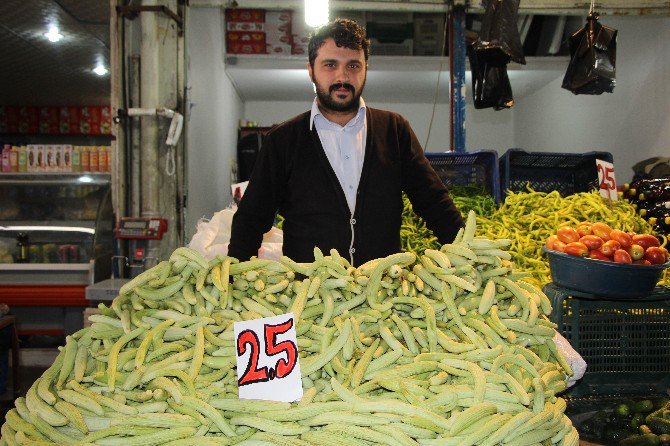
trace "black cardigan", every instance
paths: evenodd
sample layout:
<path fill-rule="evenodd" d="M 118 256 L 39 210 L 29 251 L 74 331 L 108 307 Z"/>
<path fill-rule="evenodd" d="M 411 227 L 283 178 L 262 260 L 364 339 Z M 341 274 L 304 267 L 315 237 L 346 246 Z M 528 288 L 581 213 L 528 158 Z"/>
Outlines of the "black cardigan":
<path fill-rule="evenodd" d="M 441 243 L 450 243 L 463 223 L 461 215 L 450 197 L 446 188 L 425 157 L 419 143 L 408 122 L 399 114 L 367 107 L 367 135 L 364 162 L 357 194 L 355 213 L 351 215 L 344 193 L 324 151 L 315 128 L 309 129 L 310 112 L 303 113 L 273 129 L 268 135 L 255 163 L 249 184 L 233 220 L 229 255 L 244 260 L 256 255 L 264 233 L 270 229 L 277 212 L 284 217 L 283 254 L 298 262 L 314 261 L 313 250 L 316 245 L 327 255 L 333 247 L 345 258 L 353 259 L 353 265 L 359 265 L 371 259 L 383 257 L 400 251 L 400 229 L 403 204 L 400 192 L 405 191 L 418 215 L 424 218 Z M 353 231 L 354 243 L 350 249 Z"/>

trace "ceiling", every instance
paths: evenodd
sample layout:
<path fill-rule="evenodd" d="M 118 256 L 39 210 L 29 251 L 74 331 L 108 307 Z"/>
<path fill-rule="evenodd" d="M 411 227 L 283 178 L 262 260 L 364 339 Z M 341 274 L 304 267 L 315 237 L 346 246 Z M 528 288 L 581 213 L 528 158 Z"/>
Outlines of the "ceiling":
<path fill-rule="evenodd" d="M 449 58 L 433 57 L 419 57 L 371 56 L 364 96 L 366 100 L 377 103 L 431 103 L 435 101 L 441 103 L 449 103 Z M 227 56 L 226 71 L 243 101 L 311 101 L 314 95 L 306 67 L 306 58 L 296 56 L 279 58 L 275 57 L 246 56 Z M 508 64 L 508 73 L 514 96 L 520 98 L 544 86 L 563 75 L 570 58 L 559 56 L 557 57 L 526 57 L 527 65 Z M 472 88 L 469 68 L 466 72 L 466 89 Z M 466 96 L 466 102 L 472 100 L 469 92 Z"/>
<path fill-rule="evenodd" d="M 109 69 L 110 38 L 109 33 L 109 0 L 1 0 L 0 5 L 0 58 L 2 65 L 0 72 L 0 105 L 108 105 L 110 100 L 110 75 L 99 76 L 91 71 L 100 61 Z M 53 44 L 44 35 L 51 24 L 56 24 L 64 38 Z"/>

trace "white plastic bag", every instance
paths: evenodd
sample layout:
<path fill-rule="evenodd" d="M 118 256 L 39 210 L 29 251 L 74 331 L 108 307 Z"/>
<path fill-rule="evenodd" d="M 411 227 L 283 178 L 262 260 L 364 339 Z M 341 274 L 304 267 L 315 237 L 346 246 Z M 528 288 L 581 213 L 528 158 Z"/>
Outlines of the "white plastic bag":
<path fill-rule="evenodd" d="M 197 224 L 197 231 L 192 238 L 188 246 L 193 249 L 201 253 L 208 261 L 219 255 L 227 255 L 231 232 L 232 219 L 237 207 L 231 207 L 215 213 L 210 220 L 204 219 L 200 219 Z M 258 252 L 258 258 L 278 260 L 282 257 L 283 231 L 273 226 L 264 236 L 262 244 Z"/>
<path fill-rule="evenodd" d="M 558 331 L 553 338 L 553 340 L 558 350 L 570 365 L 573 371 L 573 376 L 568 378 L 567 386 L 570 387 L 574 385 L 578 380 L 582 378 L 587 368 L 587 364 L 581 356 L 571 345 L 568 340 L 563 337 Z"/>

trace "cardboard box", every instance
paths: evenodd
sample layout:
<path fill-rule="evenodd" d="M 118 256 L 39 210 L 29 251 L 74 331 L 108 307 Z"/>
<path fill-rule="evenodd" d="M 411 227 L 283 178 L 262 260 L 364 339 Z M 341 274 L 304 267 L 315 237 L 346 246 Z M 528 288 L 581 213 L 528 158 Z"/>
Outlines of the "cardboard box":
<path fill-rule="evenodd" d="M 70 111 L 68 107 L 59 107 L 59 134 L 70 134 L 70 124 L 69 111 Z"/>
<path fill-rule="evenodd" d="M 266 48 L 267 50 L 267 54 L 280 55 L 292 55 L 292 48 L 291 44 L 267 44 Z"/>
<path fill-rule="evenodd" d="M 80 123 L 79 130 L 81 134 L 100 134 L 100 111 L 99 107 L 91 106 L 85 106 L 81 108 Z"/>
<path fill-rule="evenodd" d="M 40 107 L 39 112 L 39 133 L 48 134 L 56 134 L 60 133 L 59 128 L 59 119 L 60 121 L 59 111 L 58 107 Z"/>
<path fill-rule="evenodd" d="M 269 35 L 275 34 L 282 35 L 290 35 L 292 32 L 292 15 L 291 11 L 267 11 L 266 14 L 265 27 L 264 31 Z"/>
<path fill-rule="evenodd" d="M 18 132 L 23 133 L 36 134 L 39 130 L 39 118 L 38 109 L 35 107 L 18 107 Z"/>
<path fill-rule="evenodd" d="M 408 56 L 413 54 L 413 39 L 408 39 L 398 42 L 390 41 L 392 42 L 381 41 L 371 37 L 371 47 L 370 54 L 377 56 Z"/>
<path fill-rule="evenodd" d="M 265 23 L 265 10 L 261 9 L 252 9 L 237 8 L 233 9 L 226 9 L 225 16 L 226 22 L 256 22 Z"/>
<path fill-rule="evenodd" d="M 414 38 L 413 13 L 371 12 L 367 13 L 366 32 L 369 39 L 375 39 L 379 42 L 384 43 L 400 43 Z"/>
<path fill-rule="evenodd" d="M 291 46 L 291 54 L 294 55 L 303 55 L 307 56 L 308 54 L 308 45 L 306 44 L 294 43 Z"/>
<path fill-rule="evenodd" d="M 99 107 L 100 115 L 100 134 L 111 134 L 112 117 L 111 108 L 108 106 Z"/>
<path fill-rule="evenodd" d="M 259 32 L 228 31 L 226 35 L 226 43 L 227 53 L 234 54 L 266 54 L 266 48 L 265 33 Z"/>
<path fill-rule="evenodd" d="M 254 31 L 259 32 L 265 32 L 265 24 L 261 22 L 227 22 L 226 27 L 227 31 L 243 31 L 250 32 Z"/>
<path fill-rule="evenodd" d="M 81 111 L 80 107 L 74 106 L 68 107 L 69 111 L 69 134 L 80 134 L 80 124 L 81 116 L 80 118 Z"/>
<path fill-rule="evenodd" d="M 443 14 L 417 14 L 414 15 L 414 42 L 413 55 L 426 56 L 438 56 L 442 55 L 443 42 L 445 37 L 444 33 L 445 29 L 445 22 L 446 16 Z"/>

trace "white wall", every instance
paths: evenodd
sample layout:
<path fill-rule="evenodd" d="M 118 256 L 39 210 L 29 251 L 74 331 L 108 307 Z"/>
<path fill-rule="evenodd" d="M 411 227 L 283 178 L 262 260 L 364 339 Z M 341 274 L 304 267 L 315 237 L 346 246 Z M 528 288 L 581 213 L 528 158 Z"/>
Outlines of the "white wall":
<path fill-rule="evenodd" d="M 449 104 L 437 104 L 430 133 L 430 140 L 426 143 L 433 108 L 432 104 L 387 103 L 367 102 L 367 106 L 393 111 L 401 114 L 407 118 L 422 145 L 427 152 L 441 152 L 449 149 L 450 134 L 449 123 Z M 510 148 L 514 146 L 514 137 L 513 114 L 511 110 L 496 111 L 490 110 L 476 110 L 469 104 L 466 108 L 466 150 Z M 303 102 L 249 102 L 244 103 L 244 119 L 258 122 L 262 127 L 282 122 L 311 108 L 311 103 Z"/>
<path fill-rule="evenodd" d="M 188 89 L 187 120 L 187 203 L 185 229 L 186 241 L 195 233 L 197 220 L 202 217 L 211 218 L 212 214 L 228 206 L 232 201 L 230 189 L 231 177 L 231 161 L 236 160 L 236 149 L 238 121 L 242 115 L 243 105 L 225 72 L 224 51 L 225 26 L 221 9 L 190 8 L 187 20 L 187 83 Z"/>
<path fill-rule="evenodd" d="M 670 156 L 670 27 L 670 19 L 658 17 L 623 17 L 603 16 L 600 22 L 618 29 L 616 69 L 617 73 L 617 83 L 613 93 L 605 93 L 599 96 L 575 95 L 561 88 L 562 76 L 539 90 L 527 96 L 515 106 L 514 137 L 517 147 L 535 151 L 581 152 L 593 150 L 610 151 L 614 157 L 618 184 L 631 180 L 633 173 L 631 166 L 639 161 L 655 156 Z"/>

